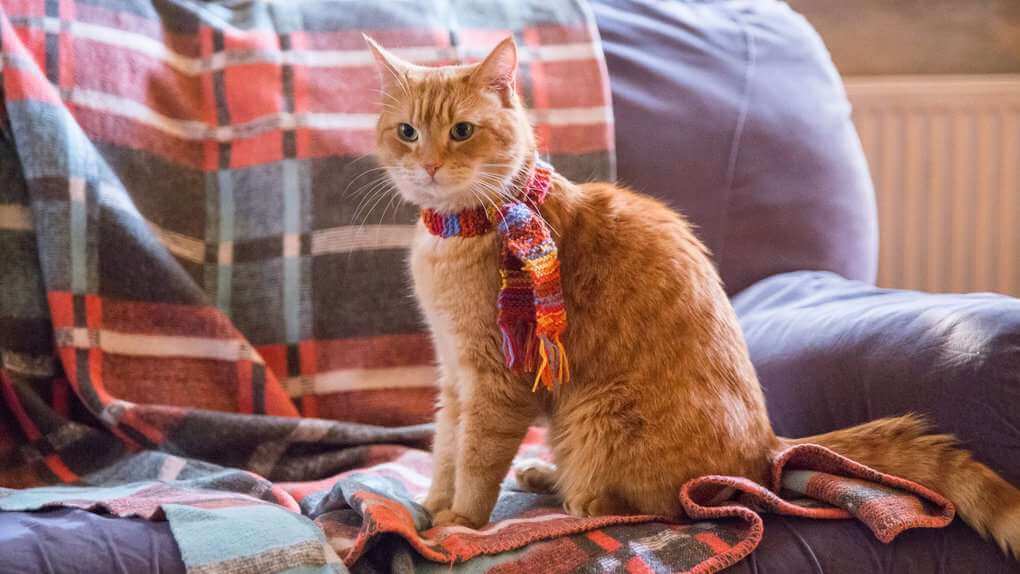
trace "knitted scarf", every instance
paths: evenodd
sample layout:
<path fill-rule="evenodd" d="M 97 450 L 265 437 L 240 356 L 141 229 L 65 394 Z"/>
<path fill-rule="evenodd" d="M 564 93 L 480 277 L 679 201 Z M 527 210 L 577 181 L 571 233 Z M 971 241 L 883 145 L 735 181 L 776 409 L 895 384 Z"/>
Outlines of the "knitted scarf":
<path fill-rule="evenodd" d="M 422 211 L 422 220 L 428 232 L 441 237 L 470 237 L 483 235 L 495 228 L 501 237 L 500 273 L 502 281 L 497 303 L 498 309 L 497 322 L 503 338 L 502 349 L 507 367 L 520 372 L 535 373 L 533 393 L 541 382 L 549 390 L 569 380 L 569 366 L 562 340 L 567 321 L 560 279 L 560 269 L 556 247 L 548 227 L 538 213 L 538 208 L 547 196 L 553 167 L 538 159 L 526 181 L 515 193 L 518 200 L 487 208 L 482 206 L 447 215 L 427 208 Z"/>

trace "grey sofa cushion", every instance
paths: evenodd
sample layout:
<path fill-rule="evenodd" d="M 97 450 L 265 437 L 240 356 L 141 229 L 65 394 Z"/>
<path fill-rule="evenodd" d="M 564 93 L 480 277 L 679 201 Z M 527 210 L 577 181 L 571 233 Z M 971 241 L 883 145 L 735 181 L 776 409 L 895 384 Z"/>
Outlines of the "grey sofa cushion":
<path fill-rule="evenodd" d="M 849 278 L 873 281 L 877 263 L 877 236 L 873 192 L 860 143 L 850 119 L 850 110 L 839 78 L 822 43 L 809 25 L 783 3 L 771 0 L 698 2 L 618 0 L 596 0 L 593 4 L 609 69 L 616 125 L 619 179 L 637 189 L 661 198 L 682 211 L 697 225 L 699 234 L 714 253 L 730 295 L 761 279 L 775 273 L 805 269 L 834 271 Z"/>
<path fill-rule="evenodd" d="M 878 541 L 867 527 L 855 520 L 817 520 L 776 516 L 766 516 L 765 531 L 761 544 L 748 558 L 725 570 L 725 574 L 864 574 L 946 574 L 969 573 L 995 574 L 1020 573 L 1020 563 L 1002 554 L 995 545 L 985 542 L 971 529 L 959 520 L 942 529 L 917 529 L 905 532 L 888 545 Z"/>
<path fill-rule="evenodd" d="M 762 382 L 774 426 L 780 434 L 797 438 L 910 411 L 929 414 L 940 431 L 954 433 L 981 459 L 1017 485 L 1020 480 L 1020 300 L 995 294 L 941 295 L 878 288 L 829 273 L 797 272 L 768 278 L 733 299 L 758 373 Z"/>

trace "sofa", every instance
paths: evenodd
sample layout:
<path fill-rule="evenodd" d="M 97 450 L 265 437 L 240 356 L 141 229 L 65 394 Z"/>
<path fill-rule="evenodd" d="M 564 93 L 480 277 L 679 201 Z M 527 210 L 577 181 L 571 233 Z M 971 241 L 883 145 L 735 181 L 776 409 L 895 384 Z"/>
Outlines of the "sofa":
<path fill-rule="evenodd" d="M 712 253 L 738 314 L 778 434 L 801 437 L 909 411 L 928 414 L 939 431 L 953 433 L 984 462 L 1020 485 L 1020 300 L 996 294 L 933 294 L 876 288 L 878 226 L 870 178 L 838 74 L 810 24 L 783 3 L 770 0 L 696 0 L 682 1 L 594 0 L 588 5 L 597 25 L 611 89 L 617 179 L 628 186 L 657 197 L 687 215 Z M 821 521 L 767 515 L 764 538 L 756 551 L 729 572 L 1020 572 L 1020 565 L 957 520 L 947 528 L 913 530 L 884 545 L 856 520 Z M 114 517 L 71 507 L 32 512 L 0 512 L 0 572 L 182 572 L 186 570 L 167 522 Z M 354 565 L 354 571 L 404 571 L 410 562 L 387 559 L 387 545 L 379 545 L 374 554 Z"/>

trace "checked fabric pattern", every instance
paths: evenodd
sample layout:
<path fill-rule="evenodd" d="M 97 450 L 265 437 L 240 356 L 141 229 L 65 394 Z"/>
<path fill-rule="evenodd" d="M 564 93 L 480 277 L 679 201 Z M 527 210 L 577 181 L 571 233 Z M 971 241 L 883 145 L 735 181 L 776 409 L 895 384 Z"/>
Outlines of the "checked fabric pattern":
<path fill-rule="evenodd" d="M 417 212 L 391 195 L 372 158 L 378 77 L 361 33 L 367 32 L 403 57 L 426 65 L 476 60 L 509 33 L 517 37 L 522 53 L 521 92 L 532 108 L 544 155 L 575 179 L 613 176 L 612 127 L 605 68 L 587 6 L 574 1 L 490 2 L 209 3 L 115 0 L 4 0 L 0 14 L 3 111 L 0 153 L 0 359 L 10 381 L 10 414 L 48 405 L 51 417 L 24 416 L 0 441 L 0 485 L 70 482 L 107 461 L 73 456 L 76 435 L 22 445 L 10 437 L 56 433 L 65 419 L 107 428 L 109 443 L 132 449 L 161 448 L 171 441 L 189 456 L 202 440 L 191 424 L 188 409 L 331 419 L 392 426 L 422 423 L 431 419 L 435 377 L 431 347 L 410 292 L 403 261 Z M 262 470 L 287 463 L 236 451 L 229 463 Z"/>
<path fill-rule="evenodd" d="M 565 515 L 556 497 L 520 491 L 508 475 L 490 524 L 477 531 L 459 526 L 429 529 L 426 511 L 415 502 L 426 494 L 431 461 L 429 455 L 410 450 L 388 464 L 342 476 L 326 492 L 317 484 L 312 495 L 302 488 L 293 492 L 308 515 L 312 516 L 347 563 L 358 564 L 358 560 L 367 557 L 377 571 L 408 572 L 449 572 L 464 563 L 463 571 L 514 574 L 581 572 L 644 574 L 667 572 L 714 573 L 742 560 L 757 547 L 763 535 L 762 512 L 817 519 L 856 519 L 868 526 L 880 541 L 889 542 L 906 529 L 944 527 L 955 517 L 952 503 L 919 485 L 869 469 L 818 445 L 797 445 L 779 454 L 772 463 L 772 485 L 761 485 L 740 477 L 706 476 L 685 484 L 679 495 L 688 518 L 680 523 L 653 516 L 626 516 L 581 518 Z M 544 434 L 532 428 L 517 459 L 545 458 Z M 719 502 L 719 491 L 730 488 L 734 495 Z"/>

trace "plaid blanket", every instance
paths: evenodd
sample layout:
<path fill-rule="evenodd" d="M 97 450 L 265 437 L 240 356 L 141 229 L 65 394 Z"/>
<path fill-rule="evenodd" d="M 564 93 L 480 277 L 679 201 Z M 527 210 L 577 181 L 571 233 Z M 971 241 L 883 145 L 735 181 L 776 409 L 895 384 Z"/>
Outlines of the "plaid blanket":
<path fill-rule="evenodd" d="M 673 525 L 647 516 L 582 520 L 561 515 L 554 499 L 515 491 L 509 482 L 490 527 L 478 532 L 455 528 L 430 531 L 427 516 L 414 500 L 427 487 L 433 373 L 431 348 L 410 298 L 402 262 L 416 212 L 387 194 L 371 156 L 377 80 L 360 32 L 366 31 L 405 57 L 425 64 L 475 60 L 508 32 L 522 44 L 521 89 L 532 110 L 544 155 L 575 180 L 613 178 L 612 127 L 605 67 L 587 5 L 573 0 L 402 2 L 193 3 L 187 0 L 5 0 L 0 7 L 0 455 L 0 510 L 24 510 L 68 506 L 169 522 L 189 572 L 327 572 L 446 568 L 453 562 L 475 571 L 660 570 L 716 570 L 748 553 L 762 534 L 755 509 L 833 518 L 856 514 L 886 540 L 904 527 L 942 524 L 952 508 L 936 495 L 804 446 L 776 464 L 784 487 L 843 509 L 782 501 L 762 486 L 720 477 L 697 480 L 682 493 L 693 522 Z M 745 494 L 734 504 L 706 507 L 705 495 L 724 487 Z M 523 450 L 541 456 L 537 432 Z"/>
<path fill-rule="evenodd" d="M 237 470 L 190 469 L 196 478 L 139 482 L 90 489 L 59 487 L 0 491 L 0 510 L 17 510 L 64 506 L 101 510 L 110 514 L 169 520 L 189 572 L 269 572 L 301 567 L 311 571 L 344 571 L 345 564 L 356 572 L 466 571 L 511 573 L 599 571 L 604 572 L 717 572 L 751 554 L 763 536 L 762 512 L 821 519 L 855 518 L 865 523 L 880 541 L 888 542 L 907 528 L 946 526 L 954 517 L 953 505 L 939 495 L 905 480 L 878 473 L 817 445 L 799 445 L 780 454 L 774 462 L 771 489 L 740 477 L 706 476 L 687 483 L 679 494 L 688 518 L 680 523 L 653 516 L 581 518 L 565 515 L 555 497 L 520 491 L 508 476 L 490 524 L 479 531 L 457 526 L 431 529 L 427 512 L 418 504 L 428 489 L 431 459 L 426 451 L 400 447 L 370 447 L 365 466 L 322 481 L 273 484 L 253 474 Z M 159 453 L 147 453 L 125 463 L 129 467 L 191 466 L 187 462 Z M 522 447 L 521 458 L 544 456 L 541 431 L 535 428 Z M 269 538 L 255 554 L 245 534 Z"/>
<path fill-rule="evenodd" d="M 341 419 L 390 426 L 427 422 L 432 414 L 435 375 L 431 347 L 409 289 L 404 260 L 417 210 L 391 193 L 371 155 L 379 96 L 377 73 L 361 34 L 366 31 L 405 58 L 428 65 L 477 60 L 510 32 L 522 45 L 521 92 L 531 107 L 544 154 L 576 179 L 613 178 L 612 127 L 604 62 L 586 5 L 571 1 L 492 2 L 196 3 L 186 0 L 10 0 L 2 3 L 3 129 L 0 144 L 0 227 L 3 261 L 15 271 L 0 280 L 0 358 L 11 375 L 49 381 L 63 373 L 83 406 L 142 446 L 161 443 L 161 425 L 141 421 L 146 404 L 168 405 L 244 413 Z"/>
<path fill-rule="evenodd" d="M 331 459 L 313 464 L 294 442 L 322 443 L 318 430 L 291 432 L 267 423 L 195 412 L 199 409 L 252 415 L 299 416 L 396 427 L 431 421 L 435 378 L 431 346 L 409 289 L 404 259 L 418 211 L 390 193 L 372 155 L 379 79 L 361 32 L 368 32 L 409 60 L 430 64 L 477 60 L 511 32 L 521 43 L 520 90 L 531 107 L 544 154 L 574 179 L 613 178 L 612 126 L 604 61 L 586 4 L 568 0 L 517 2 L 194 3 L 189 0 L 7 0 L 0 5 L 0 262 L 0 363 L 11 381 L 0 428 L 0 485 L 23 486 L 74 481 L 137 450 L 155 449 L 278 478 L 322 478 L 344 467 Z"/>

